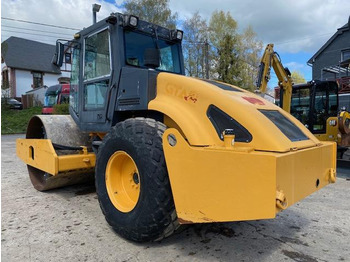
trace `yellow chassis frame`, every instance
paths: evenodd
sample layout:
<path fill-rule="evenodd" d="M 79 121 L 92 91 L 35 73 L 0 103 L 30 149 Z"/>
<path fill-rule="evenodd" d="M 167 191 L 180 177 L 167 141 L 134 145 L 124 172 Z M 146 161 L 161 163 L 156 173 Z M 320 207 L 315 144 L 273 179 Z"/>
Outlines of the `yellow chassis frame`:
<path fill-rule="evenodd" d="M 24 162 L 28 165 L 32 166 L 48 173 L 54 176 L 59 174 L 61 172 L 80 169 L 87 169 L 95 167 L 96 158 L 95 154 L 87 152 L 86 147 L 82 147 L 82 149 L 79 154 L 74 154 L 64 155 L 58 156 L 54 148 L 50 139 L 17 139 L 17 156 Z"/>
<path fill-rule="evenodd" d="M 284 209 L 330 183 L 335 182 L 335 173 L 336 163 L 335 158 L 328 157 L 336 154 L 336 144 L 325 142 L 316 147 L 283 153 L 255 151 L 251 148 L 229 147 L 202 147 L 190 146 L 188 143 L 176 129 L 166 129 L 163 138 L 163 145 L 175 206 L 180 223 L 198 223 L 249 220 L 274 218 L 277 212 Z M 169 144 L 168 139 L 174 141 L 174 137 L 177 143 L 173 146 Z"/>

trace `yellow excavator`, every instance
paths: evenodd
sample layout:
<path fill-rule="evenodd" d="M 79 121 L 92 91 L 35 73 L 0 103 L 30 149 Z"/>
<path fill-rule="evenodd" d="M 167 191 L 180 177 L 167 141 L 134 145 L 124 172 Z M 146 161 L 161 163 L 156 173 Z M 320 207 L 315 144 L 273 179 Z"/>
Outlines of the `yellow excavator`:
<path fill-rule="evenodd" d="M 279 89 L 277 93 L 276 101 L 282 109 L 291 114 L 301 122 L 321 141 L 333 141 L 338 143 L 338 158 L 346 160 L 350 160 L 350 116 L 349 112 L 342 110 L 338 111 L 338 84 L 334 81 L 313 81 L 303 84 L 294 85 L 292 80 L 290 71 L 284 67 L 278 54 L 273 48 L 274 44 L 268 44 L 261 59 L 257 83 L 258 93 L 265 94 L 271 73 L 271 69 L 273 69 L 278 79 L 278 83 Z"/>
<path fill-rule="evenodd" d="M 40 191 L 82 182 L 94 175 L 97 194 L 101 209 L 111 227 L 121 236 L 134 241 L 154 241 L 169 236 L 182 224 L 237 221 L 275 218 L 277 213 L 336 180 L 336 144 L 320 141 L 300 122 L 284 110 L 254 94 L 235 86 L 216 81 L 196 79 L 184 76 L 185 72 L 181 44 L 183 34 L 182 30 L 172 30 L 141 20 L 137 16 L 115 13 L 97 23 L 82 30 L 68 43 L 57 42 L 54 62 L 60 67 L 67 45 L 72 52 L 72 62 L 70 104 L 70 115 L 63 116 L 53 115 L 34 116 L 29 122 L 25 139 L 17 139 L 17 155 L 27 164 L 30 178 L 35 188 Z"/>

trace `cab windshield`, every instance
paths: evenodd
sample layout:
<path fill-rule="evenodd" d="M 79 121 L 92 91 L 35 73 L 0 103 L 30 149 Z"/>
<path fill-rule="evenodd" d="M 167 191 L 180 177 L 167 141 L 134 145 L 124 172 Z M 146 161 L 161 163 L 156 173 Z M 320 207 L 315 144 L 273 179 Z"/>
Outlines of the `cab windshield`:
<path fill-rule="evenodd" d="M 327 120 L 330 117 L 336 117 L 338 112 L 337 113 L 338 105 L 337 86 L 336 82 L 328 81 L 319 82 L 314 85 L 309 85 L 294 87 L 292 92 L 291 109 L 291 114 L 295 117 L 310 129 L 313 134 L 322 133 L 326 132 Z"/>
<path fill-rule="evenodd" d="M 144 63 L 144 54 L 147 49 L 159 49 L 160 57 L 160 66 L 154 69 L 161 71 L 164 71 L 176 73 L 181 73 L 180 63 L 179 44 L 174 42 L 168 41 L 161 39 L 157 39 L 151 36 L 131 31 L 125 31 L 125 44 L 126 64 L 128 65 L 140 67 L 146 67 Z"/>
<path fill-rule="evenodd" d="M 47 107 L 51 107 L 56 104 L 57 100 L 57 95 L 55 94 L 51 94 L 49 95 L 45 95 L 44 102 L 44 106 Z"/>
<path fill-rule="evenodd" d="M 294 88 L 292 92 L 291 109 L 290 113 L 301 122 L 305 125 L 309 126 L 310 106 L 310 88 L 311 87 L 307 86 L 303 88 Z"/>

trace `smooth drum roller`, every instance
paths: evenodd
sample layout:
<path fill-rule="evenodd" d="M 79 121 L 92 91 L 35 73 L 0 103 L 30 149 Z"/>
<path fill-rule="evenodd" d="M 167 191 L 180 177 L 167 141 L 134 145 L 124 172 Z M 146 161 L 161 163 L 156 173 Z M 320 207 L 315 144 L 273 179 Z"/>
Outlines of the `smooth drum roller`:
<path fill-rule="evenodd" d="M 38 115 L 31 118 L 27 128 L 26 139 L 50 139 L 55 149 L 55 151 L 58 156 L 62 155 L 78 153 L 81 146 L 85 146 L 89 148 L 89 135 L 80 131 L 71 116 L 67 115 Z M 42 191 L 80 183 L 84 183 L 93 180 L 94 168 L 72 170 L 61 172 L 54 176 L 50 174 L 29 165 L 27 165 L 30 178 L 35 189 Z"/>

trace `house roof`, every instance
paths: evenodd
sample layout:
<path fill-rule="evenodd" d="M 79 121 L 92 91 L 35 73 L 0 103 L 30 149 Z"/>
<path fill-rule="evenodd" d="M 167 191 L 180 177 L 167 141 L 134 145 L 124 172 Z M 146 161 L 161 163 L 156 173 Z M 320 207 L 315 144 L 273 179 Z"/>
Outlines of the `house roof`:
<path fill-rule="evenodd" d="M 29 94 L 37 92 L 37 91 L 42 89 L 46 89 L 49 88 L 45 85 L 43 86 L 41 86 L 30 90 L 25 93 L 28 94 Z"/>
<path fill-rule="evenodd" d="M 349 31 L 349 23 L 346 23 L 346 24 L 338 29 L 337 28 L 337 32 L 322 46 L 307 62 L 308 64 L 312 64 L 314 60 L 319 55 L 335 40 L 338 35 L 342 34 L 346 31 Z M 350 16 L 349 19 L 350 21 Z"/>
<path fill-rule="evenodd" d="M 21 38 L 15 37 L 12 36 L 3 42 L 1 46 L 1 53 L 4 60 L 7 66 L 9 67 L 26 70 L 43 72 L 55 74 L 61 74 L 60 68 L 52 63 L 52 59 L 55 52 L 55 46 Z"/>

